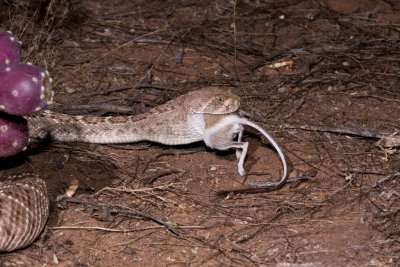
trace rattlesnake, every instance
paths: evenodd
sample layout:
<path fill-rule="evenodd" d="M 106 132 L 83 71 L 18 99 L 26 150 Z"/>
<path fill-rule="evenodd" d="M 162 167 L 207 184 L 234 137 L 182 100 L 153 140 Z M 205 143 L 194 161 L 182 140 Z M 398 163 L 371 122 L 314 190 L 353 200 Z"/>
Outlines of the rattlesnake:
<path fill-rule="evenodd" d="M 241 175 L 245 174 L 243 164 L 247 152 L 248 142 L 242 142 L 243 125 L 248 125 L 260 131 L 272 144 L 278 152 L 281 158 L 284 170 L 281 180 L 276 183 L 271 183 L 271 188 L 279 188 L 286 181 L 288 174 L 287 163 L 282 150 L 271 136 L 259 126 L 237 115 L 240 105 L 240 98 L 228 90 L 217 87 L 208 87 L 201 90 L 193 91 L 178 97 L 143 114 L 134 116 L 115 116 L 111 117 L 79 116 L 67 115 L 45 110 L 26 116 L 28 123 L 31 138 L 44 138 L 48 137 L 53 140 L 62 141 L 73 141 L 95 143 L 128 143 L 142 141 L 150 141 L 168 145 L 180 145 L 203 141 L 210 147 L 221 150 L 232 148 L 237 149 L 238 170 Z M 2 204 L 7 199 L 0 194 L 0 213 L 6 211 L 10 213 L 14 207 L 15 203 Z M 29 221 L 15 220 L 10 229 L 27 228 Z M 4 231 L 2 224 L 0 230 L 11 237 L 4 237 L 10 239 L 23 238 L 12 231 Z M 36 209 L 35 212 L 42 212 L 40 219 L 49 213 L 47 209 L 41 211 Z M 18 197 L 24 199 L 28 191 L 21 191 Z M 0 246 L 0 251 L 10 249 Z M 0 184 L 0 191 L 5 187 Z M 237 141 L 231 140 L 237 136 Z"/>
<path fill-rule="evenodd" d="M 240 98 L 226 90 L 215 87 L 209 87 L 202 90 L 194 91 L 178 97 L 143 114 L 135 116 L 98 117 L 84 116 L 73 116 L 47 111 L 41 111 L 25 117 L 27 118 L 31 138 L 42 138 L 49 135 L 53 140 L 65 141 L 76 141 L 98 143 L 123 143 L 147 140 L 169 145 L 190 143 L 202 140 L 202 128 L 201 117 L 205 114 L 224 114 L 234 112 L 239 108 Z M 0 182 L 0 251 L 9 251 L 27 246 L 36 238 L 43 228 L 48 216 L 48 199 L 46 186 L 42 179 L 35 177 L 20 176 L 13 176 L 10 181 Z M 18 177 L 23 179 L 15 181 Z"/>
<path fill-rule="evenodd" d="M 10 181 L 0 182 L 0 251 L 10 251 L 25 247 L 34 241 L 40 233 L 45 225 L 49 214 L 49 202 L 47 194 L 47 190 L 45 182 L 31 174 L 22 174 L 11 177 Z M 14 179 L 20 179 L 15 182 Z"/>
<path fill-rule="evenodd" d="M 217 87 L 208 87 L 201 90 L 192 91 L 154 108 L 148 112 L 143 114 L 131 116 L 116 116 L 108 117 L 86 116 L 74 116 L 48 111 L 44 111 L 32 114 L 27 117 L 31 137 L 41 138 L 48 137 L 54 140 L 63 141 L 74 141 L 94 143 L 128 143 L 142 141 L 150 141 L 168 145 L 188 144 L 202 140 L 204 125 L 204 114 L 226 114 L 234 112 L 238 110 L 240 105 L 240 98 L 227 90 Z"/>

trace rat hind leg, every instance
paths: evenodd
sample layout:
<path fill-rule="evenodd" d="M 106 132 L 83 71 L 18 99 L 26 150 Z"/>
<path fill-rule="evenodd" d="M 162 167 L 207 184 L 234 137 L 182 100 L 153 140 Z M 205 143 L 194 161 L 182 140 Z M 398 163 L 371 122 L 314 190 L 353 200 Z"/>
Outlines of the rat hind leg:
<path fill-rule="evenodd" d="M 246 172 L 244 168 L 244 162 L 247 154 L 249 142 L 236 142 L 232 141 L 231 144 L 223 146 L 214 147 L 215 149 L 222 150 L 227 150 L 235 147 L 236 151 L 240 151 L 240 156 L 238 159 L 238 171 L 241 176 L 247 175 L 246 174 Z"/>
<path fill-rule="evenodd" d="M 237 138 L 237 142 L 240 143 L 242 142 L 243 134 L 244 130 L 243 126 L 240 125 L 240 127 Z M 242 151 L 243 150 L 237 149 L 236 150 L 236 154 L 237 160 L 240 160 L 241 159 Z"/>

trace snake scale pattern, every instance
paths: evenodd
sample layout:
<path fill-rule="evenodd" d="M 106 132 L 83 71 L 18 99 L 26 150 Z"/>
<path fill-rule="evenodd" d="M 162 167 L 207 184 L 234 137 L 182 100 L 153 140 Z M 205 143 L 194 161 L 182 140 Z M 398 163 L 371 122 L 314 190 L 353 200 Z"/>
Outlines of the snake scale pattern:
<path fill-rule="evenodd" d="M 0 252 L 6 252 L 25 247 L 33 242 L 44 228 L 49 214 L 49 201 L 47 193 L 47 188 L 45 182 L 41 179 L 33 175 L 24 174 L 14 176 L 11 180 L 0 183 Z M 16 181 L 12 180 L 20 179 Z"/>
<path fill-rule="evenodd" d="M 226 114 L 238 111 L 240 104 L 240 98 L 228 90 L 212 86 L 196 91 L 192 91 L 178 97 L 143 114 L 132 116 L 99 117 L 91 116 L 74 116 L 52 112 L 47 110 L 38 112 L 25 117 L 28 121 L 30 138 L 42 138 L 49 137 L 54 140 L 63 141 L 74 141 L 94 143 L 130 143 L 145 140 L 170 145 L 183 144 L 201 141 L 204 125 L 203 118 L 204 114 Z M 43 230 L 49 214 L 49 201 L 45 182 L 37 177 L 26 175 L 13 176 L 11 181 L 0 182 L 0 252 L 7 252 L 25 247 L 33 242 Z"/>

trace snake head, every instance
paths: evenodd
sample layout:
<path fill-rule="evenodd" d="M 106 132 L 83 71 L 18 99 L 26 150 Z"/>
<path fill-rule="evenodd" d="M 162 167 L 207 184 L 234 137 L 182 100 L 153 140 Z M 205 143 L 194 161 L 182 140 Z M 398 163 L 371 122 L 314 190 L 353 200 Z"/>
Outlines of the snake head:
<path fill-rule="evenodd" d="M 211 114 L 226 114 L 234 112 L 238 110 L 240 106 L 240 99 L 238 96 L 231 94 L 218 94 L 211 98 L 209 102 L 209 104 L 205 106 L 202 113 Z"/>
<path fill-rule="evenodd" d="M 221 88 L 217 87 L 208 87 L 200 90 L 191 92 L 187 96 L 190 103 L 191 110 L 195 113 L 212 114 L 226 114 L 234 112 L 239 109 L 241 100 L 240 97 L 231 92 L 231 90 Z"/>

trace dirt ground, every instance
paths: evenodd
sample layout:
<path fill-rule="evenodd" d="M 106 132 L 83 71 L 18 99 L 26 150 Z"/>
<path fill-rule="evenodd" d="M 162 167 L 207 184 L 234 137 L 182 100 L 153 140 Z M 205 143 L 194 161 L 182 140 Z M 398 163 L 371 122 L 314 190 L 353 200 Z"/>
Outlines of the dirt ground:
<path fill-rule="evenodd" d="M 281 144 L 291 163 L 290 177 L 297 180 L 274 192 L 254 194 L 232 194 L 225 197 L 217 197 L 218 190 L 243 187 L 250 181 L 278 179 L 282 171 L 279 158 L 271 146 L 254 131 L 246 132 L 245 139 L 251 143 L 245 168 L 250 172 L 246 180 L 238 175 L 235 152 L 214 152 L 200 143 L 187 146 L 170 147 L 146 142 L 126 145 L 104 145 L 32 141 L 28 149 L 16 157 L 0 160 L 0 180 L 15 172 L 37 172 L 47 181 L 51 200 L 51 213 L 45 233 L 30 247 L 0 256 L 1 266 L 359 266 L 398 266 L 400 262 L 400 153 L 396 147 L 378 145 L 379 137 L 398 134 L 400 125 L 400 2 L 396 0 L 319 0 L 167 1 L 117 0 L 23 1 L 0 1 L 0 28 L 11 30 L 23 43 L 24 51 L 23 59 L 47 68 L 53 77 L 56 102 L 50 109 L 72 114 L 110 115 L 138 114 L 186 92 L 209 85 L 231 86 L 243 99 L 243 108 L 252 120 L 264 126 Z M 75 197 L 69 200 L 59 198 L 76 179 L 80 182 Z"/>

